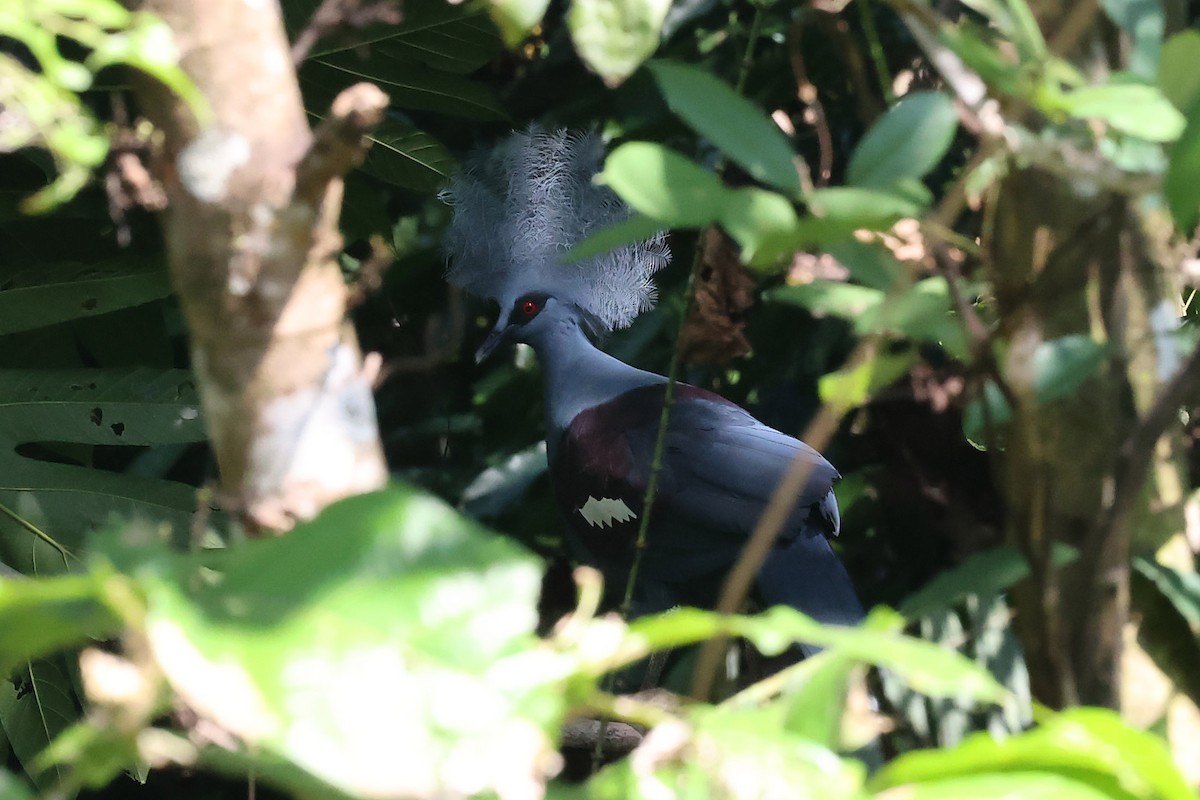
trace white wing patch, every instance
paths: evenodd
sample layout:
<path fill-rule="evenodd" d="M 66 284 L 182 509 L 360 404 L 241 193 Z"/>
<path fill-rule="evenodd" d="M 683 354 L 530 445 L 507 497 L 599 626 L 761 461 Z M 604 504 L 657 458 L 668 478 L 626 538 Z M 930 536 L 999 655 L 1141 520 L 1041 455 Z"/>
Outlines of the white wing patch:
<path fill-rule="evenodd" d="M 623 500 L 608 498 L 599 499 L 589 496 L 588 500 L 578 511 L 591 527 L 610 527 L 616 522 L 625 522 L 638 517 Z"/>

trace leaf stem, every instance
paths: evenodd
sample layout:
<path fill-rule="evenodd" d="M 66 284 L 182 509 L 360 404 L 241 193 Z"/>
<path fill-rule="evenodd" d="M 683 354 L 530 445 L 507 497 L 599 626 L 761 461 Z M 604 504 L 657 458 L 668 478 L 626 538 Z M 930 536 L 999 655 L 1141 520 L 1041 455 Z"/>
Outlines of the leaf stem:
<path fill-rule="evenodd" d="M 4 504 L 0 502 L 0 512 L 7 516 L 23 528 L 56 550 L 64 557 L 64 561 L 68 558 L 78 560 L 71 550 L 57 542 L 54 538 Z"/>

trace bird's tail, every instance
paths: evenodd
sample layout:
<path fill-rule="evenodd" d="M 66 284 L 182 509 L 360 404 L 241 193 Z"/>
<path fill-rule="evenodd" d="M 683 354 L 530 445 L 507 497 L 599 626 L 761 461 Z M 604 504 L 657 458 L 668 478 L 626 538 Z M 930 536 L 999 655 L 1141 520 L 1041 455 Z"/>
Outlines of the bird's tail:
<path fill-rule="evenodd" d="M 766 606 L 787 605 L 801 611 L 821 623 L 852 626 L 858 624 L 864 617 L 863 609 L 848 574 L 825 536 L 802 534 L 772 551 L 759 571 L 757 587 L 761 599 Z M 818 647 L 802 644 L 800 649 L 807 656 L 819 651 Z"/>

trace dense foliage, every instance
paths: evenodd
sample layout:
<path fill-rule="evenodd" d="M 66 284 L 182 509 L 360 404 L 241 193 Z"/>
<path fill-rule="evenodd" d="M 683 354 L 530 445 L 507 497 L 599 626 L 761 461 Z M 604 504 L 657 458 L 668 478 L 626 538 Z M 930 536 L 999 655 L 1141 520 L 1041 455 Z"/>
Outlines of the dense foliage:
<path fill-rule="evenodd" d="M 130 105 L 121 63 L 155 76 L 204 114 L 160 21 L 105 0 L 29 0 L 0 12 L 0 151 L 0 280 L 0 642 L 1 797 L 178 793 L 181 766 L 258 781 L 301 796 L 890 797 L 1192 798 L 1200 775 L 1200 620 L 1194 411 L 1196 239 L 1200 194 L 1200 41 L 1184 4 L 1108 0 L 1089 15 L 1008 2 L 803 4 L 726 0 L 449 3 L 407 0 L 400 19 L 328 30 L 298 67 L 306 108 L 316 121 L 346 84 L 368 79 L 393 102 L 365 163 L 345 180 L 343 270 L 360 298 L 354 317 L 365 349 L 384 354 L 377 404 L 395 488 L 339 503 L 280 539 L 247 541 L 221 508 L 182 318 L 164 269 L 153 182 L 140 167 L 155 138 Z M 638 214 L 578 249 L 576 255 L 668 228 L 675 263 L 662 275 L 660 305 L 604 345 L 629 362 L 718 390 L 779 429 L 808 436 L 843 472 L 841 551 L 872 615 L 859 631 L 828 629 L 781 609 L 730 616 L 685 609 L 628 624 L 604 614 L 593 574 L 571 571 L 546 479 L 537 365 L 525 350 L 484 370 L 468 358 L 494 312 L 444 285 L 439 240 L 448 213 L 435 194 L 467 152 L 529 122 L 602 131 L 612 146 L 601 176 Z M 743 637 L 758 650 L 716 703 L 611 696 L 604 675 L 658 652 L 721 636 Z M 559 751 L 564 723 L 604 715 L 650 730 L 636 752 L 589 775 L 590 750 Z M 798 640 L 826 646 L 820 655 L 755 683 L 758 662 Z M 316 0 L 286 0 L 283 13 L 293 41 L 307 28 Z M 1111 686 L 1125 638 L 1126 684 Z M 224 785 L 193 777 L 190 790 L 219 793 Z M 379 274 L 383 245 L 395 261 Z"/>

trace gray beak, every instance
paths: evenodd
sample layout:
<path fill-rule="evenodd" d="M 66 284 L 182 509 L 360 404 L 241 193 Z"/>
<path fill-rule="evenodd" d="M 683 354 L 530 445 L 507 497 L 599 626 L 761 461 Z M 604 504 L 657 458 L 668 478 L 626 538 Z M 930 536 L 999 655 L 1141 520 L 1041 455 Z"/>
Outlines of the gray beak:
<path fill-rule="evenodd" d="M 476 352 L 475 357 L 476 364 L 480 364 L 490 356 L 498 347 L 506 342 L 509 327 L 502 319 L 485 339 Z"/>

